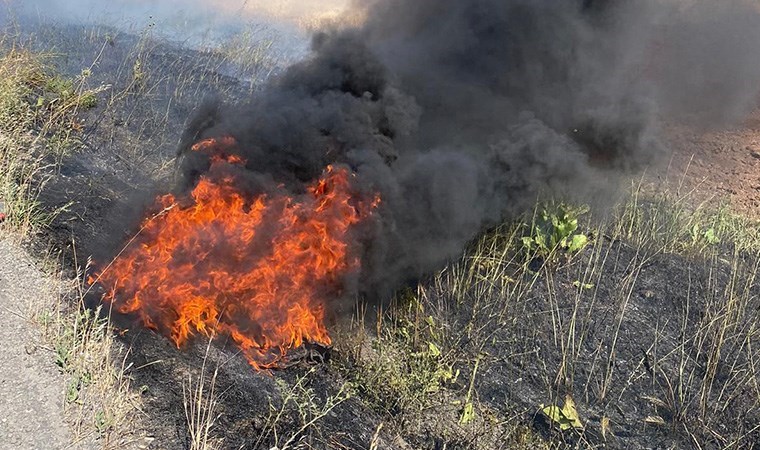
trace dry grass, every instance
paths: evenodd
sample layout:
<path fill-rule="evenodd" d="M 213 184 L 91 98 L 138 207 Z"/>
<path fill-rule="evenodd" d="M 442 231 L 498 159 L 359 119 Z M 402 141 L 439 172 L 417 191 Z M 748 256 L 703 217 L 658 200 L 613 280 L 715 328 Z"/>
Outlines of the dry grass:
<path fill-rule="evenodd" d="M 3 204 L 7 218 L 5 225 L 12 235 L 21 238 L 25 237 L 49 224 L 60 210 L 48 211 L 41 207 L 40 196 L 46 184 L 55 173 L 60 157 L 76 145 L 76 135 L 79 129 L 77 114 L 81 109 L 93 107 L 97 92 L 83 88 L 84 74 L 80 79 L 66 80 L 53 74 L 47 63 L 50 56 L 29 51 L 22 43 L 0 41 L 0 200 Z"/>
<path fill-rule="evenodd" d="M 40 209 L 39 196 L 50 172 L 50 165 L 46 163 L 42 154 L 38 151 L 39 137 L 32 132 L 38 120 L 38 115 L 32 99 L 35 91 L 41 88 L 46 78 L 43 65 L 39 57 L 22 49 L 11 48 L 0 55 L 0 202 L 4 203 L 7 218 L 4 226 L 11 229 L 17 236 L 26 236 L 36 228 L 49 220 L 49 215 Z"/>
<path fill-rule="evenodd" d="M 61 157 L 74 146 L 78 129 L 77 115 L 80 110 L 94 106 L 96 92 L 84 88 L 85 73 L 78 79 L 65 79 L 54 74 L 47 63 L 50 56 L 33 52 L 18 43 L 0 42 L 0 199 L 8 217 L 2 225 L 4 234 L 17 240 L 24 240 L 45 227 L 60 211 L 45 210 L 39 200 L 48 181 L 54 176 Z M 44 328 L 46 338 L 54 350 L 55 362 L 67 378 L 67 391 L 63 393 L 77 442 L 97 440 L 101 448 L 116 448 L 123 444 L 124 432 L 129 429 L 140 403 L 129 385 L 127 354 L 120 354 L 114 343 L 114 331 L 107 314 L 100 310 L 91 310 L 85 307 L 83 287 L 79 284 L 57 292 L 55 305 L 45 304 L 41 297 L 40 304 L 29 305 L 30 312 Z M 54 261 L 41 261 L 59 278 Z"/>
<path fill-rule="evenodd" d="M 335 394 L 324 396 L 320 395 L 309 385 L 316 371 L 313 367 L 310 371 L 296 378 L 295 382 L 289 383 L 280 379 L 275 380 L 281 397 L 270 404 L 268 417 L 257 441 L 254 445 L 253 449 L 288 450 L 322 448 L 326 443 L 329 447 L 329 437 L 319 432 L 319 426 L 321 421 L 340 405 L 352 397 L 351 387 L 346 383 L 340 386 Z"/>
<path fill-rule="evenodd" d="M 602 221 L 586 218 L 585 233 L 593 239 L 577 256 L 557 247 L 541 255 L 526 251 L 520 241 L 533 227 L 522 223 L 506 224 L 483 235 L 461 258 L 399 297 L 387 312 L 380 312 L 373 331 L 369 333 L 361 319 L 345 341 L 351 356 L 345 366 L 365 399 L 387 418 L 391 426 L 405 430 L 433 429 L 452 442 L 465 442 L 473 448 L 490 448 L 506 435 L 512 448 L 539 448 L 561 444 L 567 433 L 554 432 L 554 438 L 543 443 L 527 425 L 539 412 L 539 404 L 556 404 L 565 393 L 571 391 L 581 405 L 582 419 L 598 414 L 596 421 L 587 423 L 588 432 L 570 438 L 578 448 L 594 448 L 586 433 L 608 438 L 622 428 L 611 405 L 629 405 L 640 396 L 652 411 L 643 422 L 622 424 L 629 428 L 664 427 L 699 449 L 711 442 L 726 448 L 743 448 L 755 437 L 760 426 L 727 430 L 721 424 L 734 414 L 758 414 L 760 398 L 757 379 L 760 372 L 760 325 L 757 279 L 760 262 L 760 225 L 731 213 L 726 207 L 694 203 L 690 192 L 646 191 L 638 183 L 613 218 Z M 520 395 L 535 399 L 531 404 L 501 406 L 481 401 L 477 393 L 486 367 L 503 364 L 526 368 L 509 376 L 533 379 L 531 390 Z M 670 260 L 679 261 L 691 273 L 683 288 L 657 284 L 648 289 L 654 279 L 661 279 Z M 651 299 L 675 297 L 677 309 L 672 316 L 650 317 L 641 311 Z M 634 359 L 622 366 L 621 354 L 628 356 L 634 347 Z M 635 336 L 630 333 L 638 327 L 653 332 Z"/>
<path fill-rule="evenodd" d="M 218 417 L 218 402 L 216 389 L 219 366 L 215 368 L 211 377 L 207 376 L 207 365 L 209 353 L 213 339 L 209 338 L 203 362 L 195 379 L 190 374 L 182 386 L 183 402 L 189 437 L 189 450 L 216 450 L 222 448 L 222 442 L 212 436 L 212 430 Z"/>
<path fill-rule="evenodd" d="M 141 439 L 136 433 L 140 422 L 141 404 L 139 392 L 131 386 L 129 350 L 115 343 L 116 330 L 110 320 L 110 312 L 99 307 L 94 310 L 85 305 L 86 288 L 83 281 L 75 281 L 73 286 L 59 294 L 57 303 L 52 309 L 41 309 L 37 315 L 37 320 L 43 327 L 45 337 L 54 350 L 55 363 L 67 379 L 64 395 L 67 415 L 71 422 L 75 443 L 86 443 L 91 447 L 106 449 L 122 448 Z M 77 274 L 77 280 L 85 280 L 84 269 Z"/>

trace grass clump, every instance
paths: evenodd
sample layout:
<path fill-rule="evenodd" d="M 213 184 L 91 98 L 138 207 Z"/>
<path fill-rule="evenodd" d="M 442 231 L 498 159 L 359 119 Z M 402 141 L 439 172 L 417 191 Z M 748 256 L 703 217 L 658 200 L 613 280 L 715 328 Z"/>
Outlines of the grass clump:
<path fill-rule="evenodd" d="M 129 372 L 131 365 L 127 363 L 128 351 L 121 355 L 115 343 L 116 332 L 110 321 L 110 314 L 101 307 L 92 310 L 86 306 L 84 300 L 86 292 L 82 284 L 78 283 L 73 292 L 73 298 L 62 296 L 52 312 L 46 311 L 39 316 L 39 322 L 43 325 L 46 337 L 54 352 L 54 362 L 67 379 L 64 395 L 67 412 L 73 426 L 75 442 L 98 442 L 98 447 L 104 449 L 119 448 L 127 434 L 132 431 L 135 421 L 134 414 L 140 410 L 139 394 L 131 389 Z"/>
<path fill-rule="evenodd" d="M 46 78 L 44 66 L 39 56 L 23 50 L 12 48 L 0 54 L 0 200 L 4 205 L 7 226 L 23 235 L 37 227 L 46 223 L 51 218 L 40 208 L 39 197 L 42 187 L 47 180 L 48 165 L 38 150 L 39 138 L 32 132 L 38 121 L 38 115 L 34 100 L 34 92 L 41 88 Z"/>
<path fill-rule="evenodd" d="M 679 253 L 698 256 L 715 249 L 731 246 L 746 250 L 760 249 L 760 222 L 739 215 L 733 212 L 727 204 L 710 201 L 695 201 L 693 192 L 674 191 L 666 188 L 649 192 L 640 184 L 633 187 L 630 199 L 619 206 L 614 232 L 634 245 L 647 248 L 652 251 L 667 253 Z"/>
<path fill-rule="evenodd" d="M 199 370 L 199 375 L 194 379 L 191 374 L 182 384 L 183 403 L 189 438 L 189 450 L 216 450 L 221 448 L 221 441 L 212 437 L 212 432 L 218 418 L 218 400 L 216 390 L 219 367 L 217 366 L 211 376 L 206 375 L 206 367 L 213 337 L 208 342 L 202 365 Z"/>
<path fill-rule="evenodd" d="M 421 298 L 410 290 L 399 295 L 391 309 L 392 313 L 378 318 L 375 337 L 364 334 L 354 342 L 350 355 L 348 375 L 365 400 L 381 413 L 393 416 L 412 411 L 419 411 L 430 406 L 432 397 L 441 391 L 443 387 L 455 383 L 460 373 L 454 366 L 453 352 L 446 350 L 443 326 L 430 314 L 426 314 Z"/>
<path fill-rule="evenodd" d="M 97 102 L 96 92 L 81 89 L 75 85 L 75 81 L 53 74 L 47 64 L 49 56 L 31 51 L 17 44 L 10 45 L 0 42 L 0 202 L 4 204 L 5 226 L 21 237 L 48 225 L 58 211 L 46 211 L 41 207 L 40 197 L 46 184 L 54 173 L 61 153 L 73 147 L 76 142 L 76 134 L 82 129 L 76 113 L 84 108 L 94 107 Z"/>
<path fill-rule="evenodd" d="M 317 369 L 313 368 L 299 376 L 291 383 L 281 379 L 275 379 L 280 398 L 275 402 L 270 402 L 268 415 L 263 428 L 253 448 L 285 450 L 291 450 L 303 448 L 313 448 L 316 442 L 324 443 L 327 438 L 319 429 L 320 423 L 337 408 L 352 397 L 352 389 L 348 383 L 344 383 L 332 394 L 320 393 L 311 385 Z"/>
<path fill-rule="evenodd" d="M 432 432 L 449 444 L 466 443 L 465 448 L 494 448 L 495 443 L 509 442 L 509 448 L 596 448 L 609 444 L 634 447 L 647 444 L 656 437 L 662 445 L 677 448 L 686 445 L 743 448 L 760 435 L 759 417 L 760 305 L 760 229 L 757 222 L 738 216 L 725 206 L 694 202 L 692 197 L 662 190 L 650 194 L 639 187 L 604 220 L 585 215 L 588 208 L 563 205 L 539 209 L 537 213 L 492 229 L 470 245 L 463 257 L 418 284 L 416 291 L 404 291 L 379 318 L 373 334 L 360 326 L 343 370 L 356 383 L 360 397 L 409 438 Z M 561 427 L 546 418 L 545 405 L 561 405 L 571 397 L 581 427 Z M 571 244 L 578 235 L 586 237 L 578 247 Z M 735 420 L 736 410 L 749 419 Z"/>

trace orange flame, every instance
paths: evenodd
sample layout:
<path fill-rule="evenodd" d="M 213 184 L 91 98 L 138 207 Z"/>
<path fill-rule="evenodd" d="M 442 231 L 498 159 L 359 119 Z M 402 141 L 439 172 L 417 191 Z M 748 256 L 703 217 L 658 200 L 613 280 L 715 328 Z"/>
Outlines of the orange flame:
<path fill-rule="evenodd" d="M 216 163 L 224 161 L 233 164 L 244 164 L 245 162 L 240 156 L 230 153 L 231 149 L 237 144 L 236 139 L 226 136 L 218 139 L 212 138 L 205 139 L 194 144 L 191 148 L 192 151 L 205 153 L 209 155 L 212 163 Z"/>
<path fill-rule="evenodd" d="M 234 177 L 222 174 L 224 164 L 242 164 L 243 160 L 229 151 L 237 144 L 232 138 L 204 140 L 192 147 L 194 151 L 211 152 L 211 169 L 198 182 L 187 200 L 170 195 L 159 196 L 155 204 L 160 213 L 144 222 L 140 233 L 111 264 L 98 275 L 98 281 L 111 290 L 103 297 L 115 305 L 121 313 L 136 313 L 146 326 L 166 333 L 179 347 L 197 332 L 210 336 L 219 333 L 230 335 L 253 367 L 258 369 L 276 367 L 290 349 L 298 347 L 306 341 L 327 345 L 331 343 L 325 324 L 325 303 L 328 296 L 339 294 L 342 277 L 359 269 L 359 259 L 351 256 L 350 228 L 371 213 L 379 199 L 366 203 L 353 199 L 350 193 L 350 173 L 345 169 L 328 166 L 322 177 L 301 196 L 271 195 L 249 196 L 236 187 Z"/>

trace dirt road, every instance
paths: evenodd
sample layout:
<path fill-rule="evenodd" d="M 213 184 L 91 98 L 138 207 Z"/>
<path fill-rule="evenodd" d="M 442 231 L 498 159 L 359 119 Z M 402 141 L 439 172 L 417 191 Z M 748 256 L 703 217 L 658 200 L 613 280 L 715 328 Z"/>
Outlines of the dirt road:
<path fill-rule="evenodd" d="M 30 319 L 36 305 L 40 305 L 42 295 L 52 299 L 52 283 L 36 268 L 27 254 L 15 245 L 0 235 L 0 341 L 2 345 L 0 356 L 0 449 L 27 450 L 76 448 L 70 444 L 71 436 L 64 419 L 63 410 L 64 379 L 55 366 L 52 352 L 42 346 L 38 328 Z"/>

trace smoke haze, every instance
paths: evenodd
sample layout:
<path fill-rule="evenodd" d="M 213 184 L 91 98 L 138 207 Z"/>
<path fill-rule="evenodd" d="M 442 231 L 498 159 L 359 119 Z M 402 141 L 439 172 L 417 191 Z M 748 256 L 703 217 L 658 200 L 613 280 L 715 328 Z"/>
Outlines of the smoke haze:
<path fill-rule="evenodd" d="M 329 164 L 346 164 L 357 174 L 356 182 L 365 192 L 380 192 L 383 198 L 379 219 L 359 237 L 365 245 L 363 287 L 370 292 L 385 292 L 404 279 L 424 274 L 456 255 L 479 231 L 531 206 L 541 194 L 588 201 L 608 200 L 621 174 L 635 172 L 664 154 L 657 124 L 668 119 L 714 124 L 737 120 L 756 105 L 760 74 L 760 19 L 756 5 L 740 1 L 557 2 L 546 0 L 379 0 L 355 6 L 367 20 L 360 27 L 321 32 L 314 36 L 312 53 L 243 106 L 206 103 L 187 131 L 186 145 L 201 137 L 230 134 L 241 142 L 251 179 L 282 183 L 297 193 Z M 205 170 L 201 155 L 188 155 L 184 163 L 188 183 Z"/>
<path fill-rule="evenodd" d="M 345 0 L 162 0 L 158 1 L 138 0 L 122 0 L 115 2 L 105 2 L 98 0 L 4 0 L 8 7 L 27 14 L 35 15 L 48 19 L 64 20 L 78 22 L 93 22 L 101 24 L 105 21 L 119 22 L 130 21 L 137 23 L 145 23 L 152 21 L 175 24 L 185 22 L 195 26 L 224 25 L 229 22 L 255 18 L 264 18 L 301 24 L 325 17 L 337 15 L 345 8 Z"/>
<path fill-rule="evenodd" d="M 255 31 L 258 40 L 272 43 L 272 52 L 285 63 L 301 58 L 308 50 L 309 30 L 326 21 L 336 22 L 344 9 L 344 0 L 161 0 L 157 1 L 137 0 L 123 0 L 112 2 L 96 0 L 0 0 L 0 24 L 6 16 L 35 24 L 78 25 L 82 24 L 95 26 L 106 25 L 125 32 L 138 34 L 150 29 L 153 36 L 166 39 L 196 48 L 217 47 L 240 35 Z"/>

